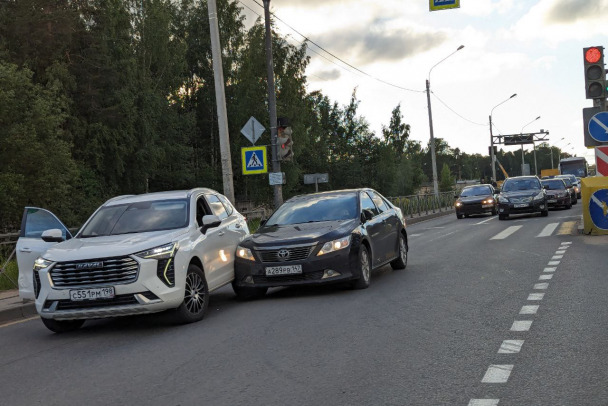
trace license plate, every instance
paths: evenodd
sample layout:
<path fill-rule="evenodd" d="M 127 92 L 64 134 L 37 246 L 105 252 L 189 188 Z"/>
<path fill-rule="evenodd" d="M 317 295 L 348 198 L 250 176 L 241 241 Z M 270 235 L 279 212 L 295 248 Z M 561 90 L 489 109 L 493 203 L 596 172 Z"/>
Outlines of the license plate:
<path fill-rule="evenodd" d="M 483 203 L 482 208 L 490 208 L 494 206 L 491 204 L 484 204 Z"/>
<path fill-rule="evenodd" d="M 114 287 L 103 287 L 105 288 L 86 289 L 70 290 L 70 299 L 73 301 L 81 301 L 103 299 L 114 298 L 115 294 Z"/>
<path fill-rule="evenodd" d="M 516 208 L 519 208 L 528 207 L 528 204 L 526 203 L 520 203 L 518 204 L 514 204 L 515 209 Z"/>
<path fill-rule="evenodd" d="M 265 270 L 266 276 L 288 275 L 291 274 L 302 274 L 302 265 L 287 265 L 286 266 L 282 266 L 266 267 Z"/>
<path fill-rule="evenodd" d="M 558 201 L 555 199 L 548 199 L 547 202 L 550 203 L 555 203 Z"/>

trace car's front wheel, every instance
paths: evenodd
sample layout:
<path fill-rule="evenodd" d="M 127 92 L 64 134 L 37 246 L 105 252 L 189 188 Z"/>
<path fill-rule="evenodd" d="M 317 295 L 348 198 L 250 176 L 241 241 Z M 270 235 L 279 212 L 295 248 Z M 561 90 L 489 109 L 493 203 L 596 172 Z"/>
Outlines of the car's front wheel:
<path fill-rule="evenodd" d="M 178 321 L 182 323 L 190 323 L 199 321 L 203 318 L 208 306 L 209 294 L 207 283 L 203 272 L 197 265 L 190 264 L 187 272 L 185 286 L 184 300 L 176 310 Z"/>
<path fill-rule="evenodd" d="M 64 333 L 76 330 L 80 328 L 84 323 L 85 320 L 57 320 L 45 318 L 41 318 L 44 325 L 50 330 L 56 333 Z"/>
<path fill-rule="evenodd" d="M 399 255 L 397 259 L 393 260 L 390 264 L 394 270 L 406 268 L 407 264 L 408 249 L 405 237 L 403 234 L 400 234 L 399 239 Z"/>
<path fill-rule="evenodd" d="M 456 215 L 457 219 L 461 219 L 464 218 L 464 214 L 461 214 L 457 213 Z"/>
<path fill-rule="evenodd" d="M 234 282 L 231 284 L 236 295 L 239 300 L 251 300 L 263 297 L 267 293 L 268 289 L 267 287 L 247 287 L 239 286 Z"/>
<path fill-rule="evenodd" d="M 360 277 L 354 281 L 353 281 L 351 285 L 353 289 L 364 289 L 368 288 L 370 284 L 371 270 L 371 262 L 370 258 L 369 253 L 365 245 L 362 244 L 359 249 L 358 264 L 358 269 Z"/>

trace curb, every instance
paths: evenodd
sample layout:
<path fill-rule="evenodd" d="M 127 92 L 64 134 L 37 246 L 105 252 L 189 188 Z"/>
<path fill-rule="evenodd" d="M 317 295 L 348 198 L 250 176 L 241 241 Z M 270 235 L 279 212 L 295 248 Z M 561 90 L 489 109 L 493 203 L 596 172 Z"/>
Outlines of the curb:
<path fill-rule="evenodd" d="M 32 301 L 31 303 L 26 303 L 12 307 L 4 309 L 0 309 L 0 324 L 3 324 L 31 317 L 37 315 L 35 305 Z"/>
<path fill-rule="evenodd" d="M 418 223 L 424 221 L 440 217 L 452 214 L 454 213 L 454 209 L 447 209 L 449 210 L 428 214 L 429 215 L 424 215 L 417 217 L 406 217 L 406 224 L 409 225 Z"/>

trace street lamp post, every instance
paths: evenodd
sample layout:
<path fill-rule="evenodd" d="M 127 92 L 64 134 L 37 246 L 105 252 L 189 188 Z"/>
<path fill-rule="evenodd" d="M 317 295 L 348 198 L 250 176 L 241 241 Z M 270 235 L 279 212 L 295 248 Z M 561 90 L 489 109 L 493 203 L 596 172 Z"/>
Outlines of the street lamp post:
<path fill-rule="evenodd" d="M 494 150 L 493 146 L 494 146 L 493 140 L 492 125 L 492 114 L 494 109 L 513 98 L 518 95 L 515 93 L 508 98 L 492 108 L 489 117 L 490 134 L 491 140 L 491 149 L 490 147 L 491 155 L 491 161 L 492 173 L 493 181 L 496 181 L 495 157 Z"/>
<path fill-rule="evenodd" d="M 524 156 L 524 152 L 523 143 L 521 144 L 522 160 L 522 175 L 524 175 L 524 167 L 525 163 Z M 528 123 L 522 127 L 520 131 L 520 135 L 522 135 L 523 131 L 523 129 L 527 126 L 540 119 L 541 118 L 539 115 L 538 117 Z M 537 175 L 536 155 L 535 154 L 535 144 L 533 140 L 534 157 L 535 165 L 535 175 Z"/>
<path fill-rule="evenodd" d="M 426 86 L 427 100 L 429 120 L 430 134 L 430 140 L 431 156 L 432 164 L 433 184 L 434 192 L 435 196 L 439 196 L 437 173 L 435 144 L 433 126 L 431 105 L 430 94 L 430 76 L 432 71 L 435 67 L 458 51 L 465 47 L 461 44 L 457 49 L 449 55 L 434 65 L 429 71 L 428 78 L 426 81 Z"/>
<path fill-rule="evenodd" d="M 552 169 L 554 169 L 553 154 L 554 147 L 552 145 L 551 150 L 551 163 Z M 564 140 L 565 138 L 566 137 L 562 137 L 558 142 L 560 142 Z M 558 157 L 559 159 L 559 154 Z"/>

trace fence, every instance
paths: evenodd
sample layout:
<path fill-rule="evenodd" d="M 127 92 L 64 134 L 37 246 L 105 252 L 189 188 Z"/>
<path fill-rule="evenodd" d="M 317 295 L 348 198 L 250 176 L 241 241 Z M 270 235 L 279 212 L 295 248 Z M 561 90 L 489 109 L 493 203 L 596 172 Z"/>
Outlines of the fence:
<path fill-rule="evenodd" d="M 451 210 L 454 206 L 454 191 L 443 192 L 436 196 L 432 194 L 415 195 L 399 197 L 392 197 L 388 198 L 393 204 L 401 209 L 404 216 L 412 218 L 416 215 L 418 216 L 431 214 L 433 213 Z"/>
<path fill-rule="evenodd" d="M 16 249 L 15 245 L 19 235 L 18 233 L 13 233 L 9 234 L 0 234 L 0 278 L 5 278 L 16 288 L 18 287 L 18 283 L 14 280 L 7 274 L 6 270 L 9 264 L 15 255 Z"/>

